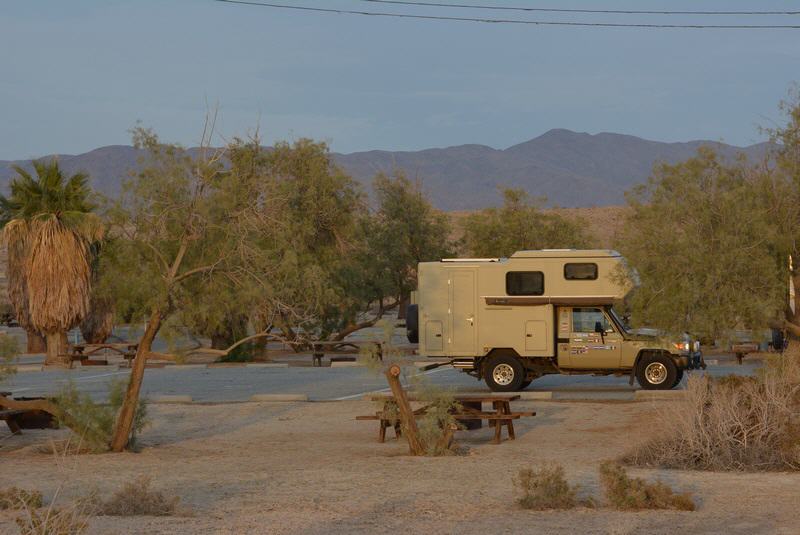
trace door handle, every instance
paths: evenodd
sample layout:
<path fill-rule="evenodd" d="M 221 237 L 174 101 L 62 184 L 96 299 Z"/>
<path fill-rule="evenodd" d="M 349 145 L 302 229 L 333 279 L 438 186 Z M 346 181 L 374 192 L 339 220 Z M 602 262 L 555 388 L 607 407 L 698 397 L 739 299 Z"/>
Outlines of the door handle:
<path fill-rule="evenodd" d="M 472 327 L 474 324 L 474 317 L 472 316 L 470 316 L 466 318 L 466 321 L 468 321 Z"/>

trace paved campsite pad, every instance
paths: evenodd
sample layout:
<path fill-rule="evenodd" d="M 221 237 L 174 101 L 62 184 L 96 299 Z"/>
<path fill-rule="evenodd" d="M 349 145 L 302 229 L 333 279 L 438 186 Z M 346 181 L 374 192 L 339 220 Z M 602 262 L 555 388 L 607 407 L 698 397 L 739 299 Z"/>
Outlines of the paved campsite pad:
<path fill-rule="evenodd" d="M 388 388 L 385 378 L 362 367 L 328 368 L 298 367 L 279 368 L 259 367 L 254 368 L 234 367 L 206 368 L 206 366 L 194 367 L 147 369 L 143 385 L 143 396 L 185 395 L 198 402 L 249 401 L 254 394 L 303 394 L 315 401 L 345 398 L 360 398 L 365 393 Z M 56 393 L 71 380 L 80 390 L 90 393 L 96 400 L 105 400 L 108 382 L 116 378 L 126 379 L 129 373 L 126 369 L 112 370 L 79 369 L 69 371 L 61 370 L 19 374 L 3 384 L 3 388 L 17 395 L 51 395 Z M 555 399 L 597 398 L 633 399 L 633 393 L 626 377 L 579 375 L 574 376 L 548 375 L 535 381 L 524 393 L 553 390 Z M 443 367 L 424 372 L 432 383 L 461 391 L 490 393 L 484 383 L 450 367 Z M 751 374 L 761 365 L 757 362 L 745 362 L 744 366 L 730 365 L 709 367 L 708 373 L 718 376 L 732 373 Z"/>
<path fill-rule="evenodd" d="M 674 402 L 622 403 L 519 401 L 519 409 L 535 410 L 539 415 L 519 421 L 516 440 L 492 446 L 487 439 L 492 430 L 458 433 L 456 439 L 471 449 L 466 457 L 414 458 L 407 456 L 407 444 L 389 439 L 384 445 L 374 441 L 374 429 L 353 419 L 374 409 L 376 405 L 361 400 L 333 403 L 249 403 L 230 405 L 160 405 L 151 407 L 153 425 L 142 434 L 143 452 L 72 457 L 57 464 L 51 456 L 33 452 L 33 446 L 60 432 L 34 431 L 9 439 L 6 430 L 0 430 L 0 464 L 18 469 L 0 471 L 0 488 L 14 485 L 43 491 L 48 501 L 62 482 L 64 498 L 73 498 L 94 486 L 105 494 L 140 475 L 152 475 L 155 488 L 177 496 L 196 513 L 190 518 L 94 518 L 90 533 L 148 534 L 153 533 L 197 534 L 238 533 L 313 534 L 388 533 L 521 533 L 622 533 L 795 533 L 797 528 L 796 501 L 800 491 L 800 473 L 737 474 L 648 470 L 631 470 L 632 475 L 661 479 L 698 495 L 699 512 L 618 512 L 607 509 L 560 512 L 531 512 L 518 509 L 513 502 L 511 478 L 518 469 L 539 461 L 556 460 L 564 464 L 569 480 L 596 494 L 597 468 L 600 461 L 621 454 L 632 442 L 643 440 L 656 407 L 671 407 Z M 0 513 L 0 532 L 10 531 L 12 513 Z"/>

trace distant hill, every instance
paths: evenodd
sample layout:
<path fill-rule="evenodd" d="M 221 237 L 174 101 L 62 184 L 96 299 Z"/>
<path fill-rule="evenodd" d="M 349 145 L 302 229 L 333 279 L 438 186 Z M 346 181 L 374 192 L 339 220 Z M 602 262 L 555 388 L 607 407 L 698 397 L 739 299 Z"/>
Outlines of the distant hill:
<path fill-rule="evenodd" d="M 555 129 L 529 141 L 504 149 L 496 149 L 482 145 L 468 145 L 403 152 L 373 151 L 334 155 L 336 162 L 367 187 L 375 173 L 403 169 L 411 178 L 419 178 L 434 205 L 443 210 L 471 210 L 499 204 L 498 187 L 522 188 L 537 196 L 545 195 L 551 204 L 567 207 L 615 205 L 624 202 L 623 193 L 634 185 L 646 181 L 655 162 L 662 161 L 673 163 L 690 157 L 703 145 L 711 146 L 728 158 L 740 152 L 752 159 L 761 158 L 768 146 L 766 142 L 742 148 L 711 141 L 693 141 L 682 143 L 666 143 L 647 140 L 633 136 L 609 133 L 592 135 L 561 129 Z M 135 166 L 140 152 L 130 146 L 115 145 L 104 147 L 79 155 L 57 155 L 66 172 L 86 171 L 90 174 L 93 187 L 103 193 L 113 195 L 118 192 L 122 181 Z M 4 190 L 13 173 L 11 165 L 29 166 L 29 160 L 0 161 L 0 189 Z"/>

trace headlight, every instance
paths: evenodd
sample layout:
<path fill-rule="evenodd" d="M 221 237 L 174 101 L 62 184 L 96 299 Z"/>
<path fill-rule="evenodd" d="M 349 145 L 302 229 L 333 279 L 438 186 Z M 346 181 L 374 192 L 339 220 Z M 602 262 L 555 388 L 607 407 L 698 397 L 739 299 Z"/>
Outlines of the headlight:
<path fill-rule="evenodd" d="M 687 353 L 690 349 L 690 343 L 688 342 L 683 342 L 681 343 L 673 343 L 673 346 L 680 351 L 687 351 Z"/>

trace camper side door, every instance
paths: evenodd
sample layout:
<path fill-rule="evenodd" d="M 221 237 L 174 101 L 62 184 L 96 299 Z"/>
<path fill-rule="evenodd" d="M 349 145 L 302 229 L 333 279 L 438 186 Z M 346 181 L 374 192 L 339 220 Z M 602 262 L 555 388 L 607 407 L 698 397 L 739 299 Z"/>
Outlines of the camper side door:
<path fill-rule="evenodd" d="M 449 297 L 448 302 L 448 354 L 454 356 L 476 356 L 476 339 L 477 325 L 476 295 L 477 269 L 466 269 L 453 269 L 448 272 Z"/>

